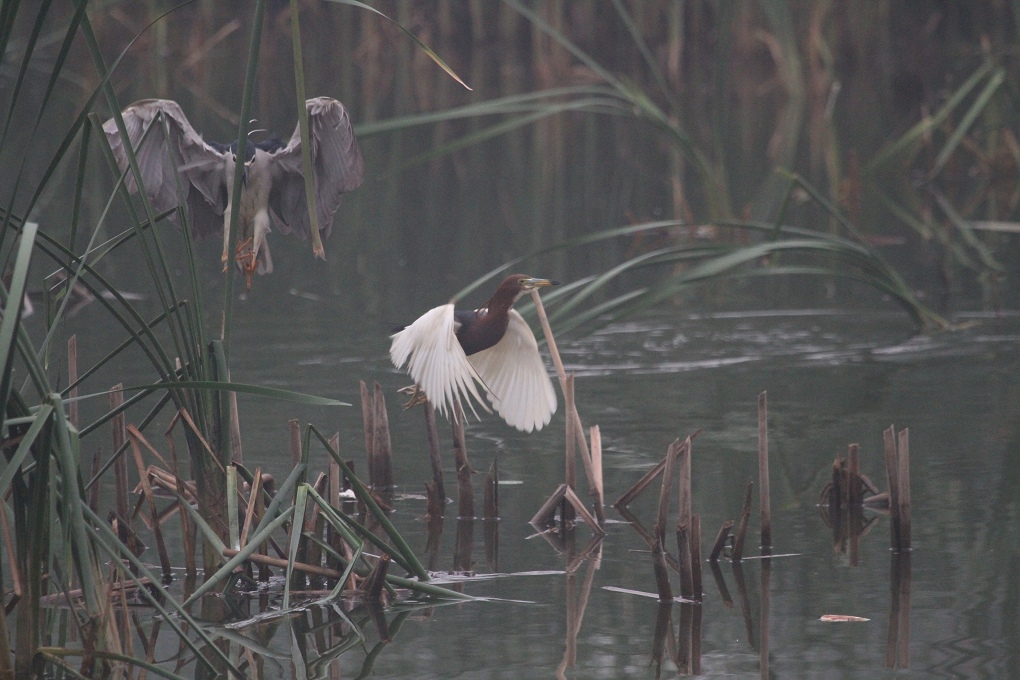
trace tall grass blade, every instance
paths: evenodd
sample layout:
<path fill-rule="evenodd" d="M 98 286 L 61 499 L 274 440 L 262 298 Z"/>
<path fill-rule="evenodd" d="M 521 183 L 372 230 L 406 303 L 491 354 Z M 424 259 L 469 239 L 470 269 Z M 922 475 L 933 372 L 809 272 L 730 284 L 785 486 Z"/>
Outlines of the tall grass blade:
<path fill-rule="evenodd" d="M 353 0 L 331 0 L 331 1 L 356 7 L 370 11 L 382 17 L 396 26 L 413 40 L 418 47 L 424 51 L 429 58 L 433 61 L 452 78 L 468 90 L 472 89 L 432 50 L 412 32 L 393 19 L 376 9 L 364 3 Z"/>
<path fill-rule="evenodd" d="M 288 547 L 283 599 L 283 610 L 290 610 L 290 593 L 294 562 L 297 560 L 297 555 L 305 518 L 308 493 L 308 484 L 302 484 L 298 488 L 293 508 L 293 520 L 290 527 L 290 535 Z"/>
<path fill-rule="evenodd" d="M 984 112 L 986 107 L 1005 80 L 1005 70 L 1001 67 L 994 70 L 982 90 L 955 128 L 936 158 L 928 176 L 935 176 L 942 170 L 948 160 L 956 150 L 978 117 Z"/>
<path fill-rule="evenodd" d="M 298 0 L 290 0 L 291 39 L 293 51 L 295 78 L 295 88 L 297 99 L 297 114 L 301 140 L 302 167 L 305 183 L 306 208 L 309 218 L 309 225 L 313 254 L 316 258 L 325 259 L 325 252 L 321 239 L 317 205 L 315 181 L 311 157 L 311 145 L 308 118 L 299 16 L 300 9 Z"/>
<path fill-rule="evenodd" d="M 14 263 L 10 285 L 4 301 L 3 317 L 0 321 L 0 367 L 4 371 L 0 380 L 0 400 L 6 405 L 12 387 L 11 383 L 13 375 L 12 369 L 15 356 L 15 339 L 19 329 L 26 288 L 26 282 L 38 227 L 37 223 L 25 223 Z"/>
<path fill-rule="evenodd" d="M 225 275 L 223 319 L 221 338 L 223 345 L 223 351 L 229 365 L 232 326 L 235 276 L 233 264 L 230 259 L 237 250 L 241 194 L 245 155 L 238 153 L 235 160 L 233 184 L 230 196 L 235 198 L 231 203 L 227 256 L 228 260 Z M 254 10 L 242 99 L 237 138 L 238 149 L 244 149 L 248 138 L 252 104 L 256 85 L 260 48 L 262 39 L 266 6 L 265 0 L 256 0 Z M 224 427 L 222 432 L 229 432 L 229 428 Z"/>

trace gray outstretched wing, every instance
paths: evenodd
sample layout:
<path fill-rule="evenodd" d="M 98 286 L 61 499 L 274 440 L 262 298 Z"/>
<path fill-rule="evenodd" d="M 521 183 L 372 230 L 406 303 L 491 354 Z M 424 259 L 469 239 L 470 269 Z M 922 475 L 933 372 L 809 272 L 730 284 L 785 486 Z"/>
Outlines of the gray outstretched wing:
<path fill-rule="evenodd" d="M 218 149 L 205 142 L 191 125 L 178 104 L 172 100 L 148 99 L 132 103 L 122 113 L 130 144 L 134 150 L 145 192 L 154 209 L 159 213 L 183 205 L 188 206 L 193 234 L 200 236 L 222 232 L 224 211 L 227 203 L 225 178 L 228 166 L 233 163 L 232 154 L 227 150 Z M 129 167 L 127 152 L 115 121 L 112 117 L 102 127 L 122 173 Z M 125 182 L 132 194 L 138 190 L 133 173 L 127 172 Z"/>
<path fill-rule="evenodd" d="M 348 113 L 342 103 L 329 97 L 321 97 L 307 100 L 312 167 L 316 190 L 316 201 L 319 229 L 324 239 L 330 233 L 334 216 L 341 204 L 342 195 L 361 186 L 364 173 L 364 164 Z M 310 225 L 305 194 L 305 183 L 302 169 L 300 125 L 298 125 L 287 145 L 273 154 L 273 185 L 269 200 L 271 210 L 281 232 L 295 234 L 305 240 L 310 235 Z"/>

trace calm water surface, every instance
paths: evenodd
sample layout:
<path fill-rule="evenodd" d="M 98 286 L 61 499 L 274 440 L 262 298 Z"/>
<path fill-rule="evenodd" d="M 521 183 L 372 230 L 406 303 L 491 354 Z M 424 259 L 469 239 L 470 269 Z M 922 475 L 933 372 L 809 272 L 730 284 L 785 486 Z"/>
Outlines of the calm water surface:
<path fill-rule="evenodd" d="M 705 553 L 723 521 L 737 518 L 746 481 L 757 477 L 756 395 L 768 389 L 774 547 L 779 554 L 767 569 L 768 619 L 762 623 L 762 561 L 746 560 L 738 574 L 727 561 L 720 569 L 728 594 L 725 598 L 706 566 L 700 633 L 701 669 L 708 676 L 758 677 L 763 624 L 768 632 L 768 673 L 773 677 L 856 678 L 886 674 L 893 560 L 886 516 L 865 513 L 876 522 L 861 542 L 858 566 L 851 566 L 815 507 L 836 455 L 859 442 L 863 471 L 885 490 L 881 431 L 891 424 L 910 429 L 914 546 L 910 567 L 908 659 L 900 658 L 898 677 L 1008 678 L 1020 664 L 1018 625 L 1017 428 L 1020 317 L 960 316 L 972 328 L 933 336 L 913 336 L 908 318 L 896 312 L 782 311 L 726 313 L 676 311 L 607 328 L 588 337 L 560 339 L 564 360 L 577 377 L 578 402 L 585 425 L 599 423 L 603 434 L 606 496 L 613 501 L 664 455 L 669 441 L 703 427 L 693 446 L 693 507 L 702 517 Z M 234 379 L 356 401 L 358 379 L 381 382 L 389 399 L 398 489 L 394 521 L 433 571 L 453 571 L 457 533 L 471 528 L 473 572 L 502 577 L 463 583 L 463 591 L 488 600 L 413 611 L 402 619 L 393 640 L 373 654 L 373 677 L 537 678 L 555 676 L 566 651 L 568 602 L 591 584 L 569 677 L 655 677 L 656 600 L 614 589 L 655 592 L 647 545 L 613 509 L 599 561 L 583 560 L 571 576 L 564 572 L 568 560 L 526 523 L 563 477 L 564 422 L 561 409 L 543 432 L 523 436 L 491 416 L 469 426 L 468 447 L 473 466 L 483 474 L 497 458 L 502 479 L 498 550 L 486 552 L 484 521 L 467 525 L 447 516 L 439 542 L 428 549 L 422 484 L 429 476 L 421 412 L 400 410 L 395 390 L 407 381 L 389 366 L 385 325 L 366 324 L 354 335 L 336 332 L 342 325 L 328 300 L 286 296 L 269 304 L 241 304 L 234 344 Z M 360 408 L 319 409 L 241 398 L 246 463 L 284 476 L 289 462 L 287 420 L 295 416 L 341 434 L 342 451 L 364 468 Z M 292 632 L 286 621 L 234 629 L 269 646 L 265 677 L 291 677 Z M 342 678 L 358 675 L 378 638 L 374 628 L 364 621 L 366 641 L 335 660 Z M 631 506 L 644 525 L 652 526 L 656 485 Z M 862 623 L 821 623 L 824 613 L 870 618 Z M 666 624 L 675 638 L 682 615 L 679 604 Z M 455 492 L 451 453 L 446 455 L 448 491 Z M 580 527 L 575 546 L 584 547 L 591 535 Z M 312 468 L 325 469 L 325 454 L 316 451 Z M 677 674 L 667 651 L 662 674 Z M 442 423 L 440 435 L 447 450 L 450 438 Z M 757 511 L 750 529 L 757 538 Z M 393 623 L 400 606 L 386 613 Z M 481 473 L 475 485 L 480 505 Z"/>

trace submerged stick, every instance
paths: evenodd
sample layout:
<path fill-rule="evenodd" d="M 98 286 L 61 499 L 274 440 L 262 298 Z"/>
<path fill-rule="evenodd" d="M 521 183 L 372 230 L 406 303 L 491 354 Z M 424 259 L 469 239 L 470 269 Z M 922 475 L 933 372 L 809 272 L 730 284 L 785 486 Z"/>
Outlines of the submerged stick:
<path fill-rule="evenodd" d="M 758 398 L 758 432 L 760 488 L 759 492 L 761 520 L 761 546 L 762 554 L 770 554 L 772 546 L 769 475 L 767 411 L 767 391 L 762 391 Z"/>

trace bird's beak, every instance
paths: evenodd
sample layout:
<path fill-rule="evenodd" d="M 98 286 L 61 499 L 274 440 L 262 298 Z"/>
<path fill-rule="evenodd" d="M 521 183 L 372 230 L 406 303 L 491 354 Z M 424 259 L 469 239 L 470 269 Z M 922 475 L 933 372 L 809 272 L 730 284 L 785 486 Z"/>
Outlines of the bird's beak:
<path fill-rule="evenodd" d="M 536 288 L 559 285 L 558 281 L 536 278 L 529 278 L 522 281 L 522 287 L 526 290 L 531 290 Z"/>

